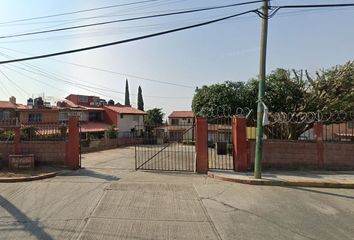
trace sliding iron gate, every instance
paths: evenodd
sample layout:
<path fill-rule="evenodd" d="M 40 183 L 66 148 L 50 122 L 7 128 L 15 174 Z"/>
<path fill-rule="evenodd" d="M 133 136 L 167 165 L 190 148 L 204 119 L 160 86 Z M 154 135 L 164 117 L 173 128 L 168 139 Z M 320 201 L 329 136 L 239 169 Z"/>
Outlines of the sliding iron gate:
<path fill-rule="evenodd" d="M 141 129 L 136 137 L 135 154 L 135 166 L 136 170 L 148 170 L 171 171 L 186 171 L 191 172 L 195 171 L 195 160 L 194 131 L 195 127 L 194 123 L 183 125 L 175 125 L 153 126 L 136 126 L 136 129 Z"/>

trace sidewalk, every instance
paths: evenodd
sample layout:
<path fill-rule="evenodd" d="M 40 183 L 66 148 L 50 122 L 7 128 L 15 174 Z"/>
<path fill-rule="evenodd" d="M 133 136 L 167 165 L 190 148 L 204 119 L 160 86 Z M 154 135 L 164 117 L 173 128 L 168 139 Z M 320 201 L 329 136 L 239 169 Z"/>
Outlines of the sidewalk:
<path fill-rule="evenodd" d="M 253 172 L 249 172 L 245 173 L 230 171 L 220 171 L 214 170 L 208 172 L 208 176 L 216 179 L 225 181 L 234 182 L 245 184 L 258 185 L 281 186 L 289 186 L 312 187 L 335 188 L 354 188 L 354 171 L 343 171 L 339 172 L 333 171 L 284 171 L 264 172 L 262 175 L 262 179 L 254 179 Z"/>

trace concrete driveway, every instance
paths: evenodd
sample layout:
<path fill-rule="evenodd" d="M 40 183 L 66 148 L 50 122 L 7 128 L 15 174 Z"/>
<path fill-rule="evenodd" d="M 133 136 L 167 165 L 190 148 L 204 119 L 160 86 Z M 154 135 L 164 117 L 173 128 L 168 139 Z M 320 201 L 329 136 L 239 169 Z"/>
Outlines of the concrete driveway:
<path fill-rule="evenodd" d="M 0 183 L 0 239 L 231 239 L 354 239 L 354 189 L 327 189 L 254 186 L 223 182 L 208 178 L 206 176 L 187 173 L 146 172 L 134 170 L 134 148 L 123 148 L 83 155 L 82 164 L 84 169 L 73 172 L 69 171 L 55 178 L 33 182 L 19 183 Z"/>

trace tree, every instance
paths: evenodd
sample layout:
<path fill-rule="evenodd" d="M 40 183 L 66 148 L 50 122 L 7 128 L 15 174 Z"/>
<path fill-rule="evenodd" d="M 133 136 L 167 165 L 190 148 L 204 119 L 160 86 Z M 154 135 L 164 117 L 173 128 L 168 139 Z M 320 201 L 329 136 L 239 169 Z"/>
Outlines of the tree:
<path fill-rule="evenodd" d="M 130 103 L 130 97 L 129 90 L 128 81 L 126 78 L 125 93 L 125 106 L 131 106 Z"/>
<path fill-rule="evenodd" d="M 257 92 L 254 93 L 254 89 L 249 85 L 243 82 L 232 82 L 228 81 L 221 84 L 215 84 L 208 86 L 204 86 L 201 88 L 196 88 L 195 93 L 192 102 L 192 109 L 194 113 L 198 116 L 215 116 L 213 117 L 224 115 L 230 113 L 236 113 L 237 108 L 245 108 L 247 107 L 252 109 L 256 107 Z"/>
<path fill-rule="evenodd" d="M 147 115 L 144 122 L 146 126 L 155 126 L 162 125 L 163 121 L 164 113 L 162 113 L 162 109 L 158 108 L 155 108 L 151 109 L 146 112 L 147 114 Z"/>
<path fill-rule="evenodd" d="M 270 112 L 269 116 L 272 117 L 272 113 L 280 112 L 286 114 L 286 118 L 290 121 L 282 126 L 281 134 L 273 129 L 280 126 L 274 125 L 265 127 L 265 134 L 271 138 L 276 137 L 291 139 L 297 139 L 306 131 L 313 127 L 313 122 L 305 120 L 307 112 L 312 112 L 324 115 L 340 111 L 353 111 L 354 107 L 354 60 L 341 66 L 337 66 L 327 70 L 319 70 L 313 77 L 305 70 L 293 70 L 277 69 L 267 76 L 264 102 L 267 106 Z M 209 86 L 204 86 L 200 89 L 197 88 L 192 104 L 192 108 L 196 115 L 206 115 L 211 112 L 220 112 L 220 109 L 226 109 L 235 115 L 237 107 L 243 108 L 247 107 L 256 112 L 256 106 L 258 86 L 258 80 L 252 79 L 246 83 L 236 83 L 226 82 L 222 84 L 216 84 Z M 340 119 L 345 122 L 345 117 Z"/>
<path fill-rule="evenodd" d="M 144 103 L 142 95 L 142 90 L 140 86 L 138 88 L 137 106 L 137 108 L 142 111 L 144 111 Z"/>

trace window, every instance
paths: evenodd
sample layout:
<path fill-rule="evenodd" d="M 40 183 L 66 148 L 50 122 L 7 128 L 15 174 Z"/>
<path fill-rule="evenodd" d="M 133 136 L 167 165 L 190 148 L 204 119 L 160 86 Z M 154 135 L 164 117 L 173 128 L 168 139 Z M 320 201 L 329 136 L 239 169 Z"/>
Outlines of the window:
<path fill-rule="evenodd" d="M 191 119 L 189 118 L 188 117 L 187 123 L 191 123 Z"/>
<path fill-rule="evenodd" d="M 135 115 L 133 117 L 133 121 L 134 121 L 138 122 L 139 120 L 139 116 Z"/>
<path fill-rule="evenodd" d="M 100 112 L 89 112 L 89 121 L 101 121 L 103 120 L 102 113 Z"/>
<path fill-rule="evenodd" d="M 172 119 L 171 121 L 172 125 L 179 125 L 179 119 Z"/>
<path fill-rule="evenodd" d="M 124 115 L 122 114 L 120 114 L 120 118 L 123 119 L 124 117 Z"/>
<path fill-rule="evenodd" d="M 10 111 L 0 111 L 0 119 L 9 119 L 10 117 Z"/>
<path fill-rule="evenodd" d="M 59 112 L 59 121 L 68 121 L 69 118 L 68 113 L 69 112 Z"/>
<path fill-rule="evenodd" d="M 40 122 L 42 121 L 42 117 L 41 113 L 29 113 L 28 116 L 28 122 L 33 122 L 31 123 L 36 122 Z"/>
<path fill-rule="evenodd" d="M 78 102 L 83 103 L 87 103 L 88 101 L 88 96 L 84 96 L 80 95 L 78 97 Z"/>

